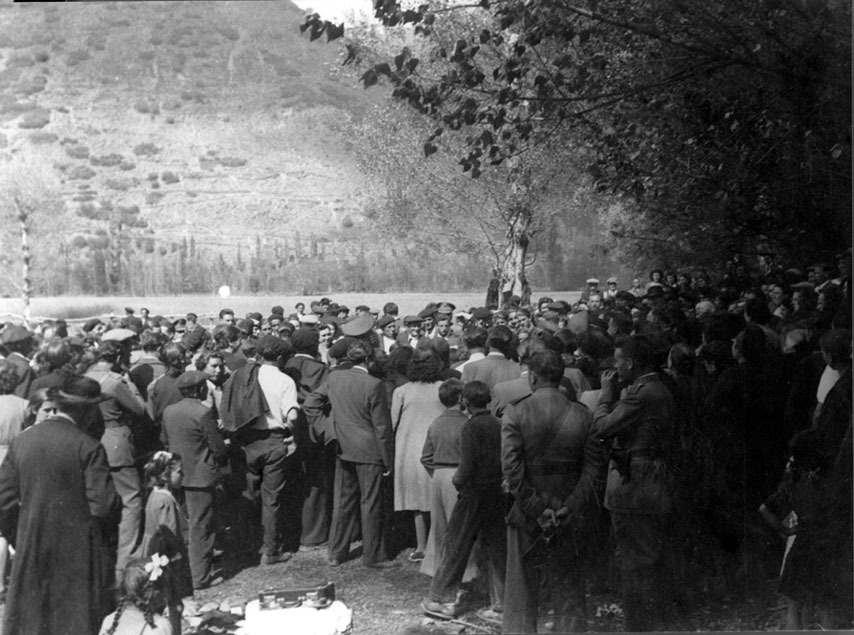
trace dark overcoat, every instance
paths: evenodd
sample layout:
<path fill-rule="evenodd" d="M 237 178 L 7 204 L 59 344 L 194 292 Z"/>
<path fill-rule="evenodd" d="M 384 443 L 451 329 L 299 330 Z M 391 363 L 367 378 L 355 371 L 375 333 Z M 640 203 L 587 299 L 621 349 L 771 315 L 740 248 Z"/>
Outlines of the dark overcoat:
<path fill-rule="evenodd" d="M 103 618 L 102 605 L 104 589 L 100 559 L 101 527 L 115 512 L 120 504 L 113 485 L 105 451 L 100 443 L 82 431 L 68 418 L 57 415 L 24 431 L 14 440 L 0 470 L 0 531 L 11 540 L 16 550 L 12 568 L 3 626 L 3 633 L 22 635 L 80 635 L 97 632 Z"/>

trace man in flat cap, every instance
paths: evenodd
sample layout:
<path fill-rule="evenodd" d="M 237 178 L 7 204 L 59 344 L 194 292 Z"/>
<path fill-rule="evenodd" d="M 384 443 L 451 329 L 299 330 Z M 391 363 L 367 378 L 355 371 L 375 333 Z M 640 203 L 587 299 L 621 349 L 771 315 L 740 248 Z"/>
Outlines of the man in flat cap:
<path fill-rule="evenodd" d="M 23 326 L 11 324 L 5 327 L 0 335 L 0 342 L 7 352 L 6 360 L 15 368 L 18 379 L 18 384 L 14 391 L 15 395 L 22 398 L 28 398 L 31 383 L 35 380 L 35 373 L 30 365 L 28 357 L 34 346 L 33 334 Z"/>
<path fill-rule="evenodd" d="M 203 404 L 208 392 L 207 386 L 208 374 L 192 369 L 178 377 L 177 386 L 182 396 L 182 400 L 167 407 L 163 413 L 163 437 L 168 450 L 181 456 L 184 477 L 182 486 L 184 493 L 189 523 L 189 538 L 188 542 L 189 562 L 194 589 L 203 589 L 220 584 L 224 580 L 213 567 L 215 535 L 214 506 L 214 490 L 219 478 L 219 465 L 227 459 L 226 447 L 211 409 Z"/>
<path fill-rule="evenodd" d="M 588 278 L 585 283 L 586 285 L 581 294 L 580 301 L 586 305 L 589 301 L 589 296 L 594 293 L 599 293 L 599 280 L 596 278 Z"/>
<path fill-rule="evenodd" d="M 472 326 L 488 329 L 492 326 L 492 312 L 489 308 L 483 307 L 477 307 L 472 312 Z"/>
<path fill-rule="evenodd" d="M 602 293 L 604 301 L 611 300 L 615 299 L 618 292 L 617 286 L 618 282 L 617 278 L 612 276 L 606 280 L 606 290 Z"/>

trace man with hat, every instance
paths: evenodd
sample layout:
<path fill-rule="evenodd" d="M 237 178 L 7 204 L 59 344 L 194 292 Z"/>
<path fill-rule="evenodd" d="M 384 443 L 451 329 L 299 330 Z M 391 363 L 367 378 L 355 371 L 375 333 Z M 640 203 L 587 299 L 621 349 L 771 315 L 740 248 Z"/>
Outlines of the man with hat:
<path fill-rule="evenodd" d="M 589 300 L 589 296 L 594 293 L 598 293 L 599 291 L 598 286 L 600 281 L 596 278 L 588 278 L 586 281 L 586 287 L 582 291 L 581 296 L 579 301 L 582 303 L 587 304 Z"/>
<path fill-rule="evenodd" d="M 184 493 L 188 517 L 189 533 L 188 548 L 190 569 L 194 589 L 203 589 L 220 584 L 224 580 L 213 567 L 215 537 L 214 506 L 214 490 L 219 478 L 219 465 L 227 459 L 226 447 L 211 410 L 202 403 L 207 397 L 208 374 L 197 370 L 190 370 L 178 377 L 177 386 L 182 396 L 182 400 L 164 409 L 162 426 L 164 440 L 168 450 L 181 456 L 184 477 L 182 486 Z"/>
<path fill-rule="evenodd" d="M 28 357 L 34 346 L 33 333 L 21 325 L 9 324 L 4 328 L 0 337 L 0 342 L 7 352 L 6 360 L 15 368 L 18 379 L 18 383 L 14 391 L 15 395 L 22 398 L 28 398 L 31 383 L 35 380 L 35 373 L 30 365 Z"/>
<path fill-rule="evenodd" d="M 391 353 L 393 347 L 397 345 L 398 329 L 398 324 L 394 317 L 388 315 L 384 315 L 378 319 L 376 326 L 378 330 L 379 347 L 383 353 L 387 355 Z"/>
<path fill-rule="evenodd" d="M 618 281 L 617 278 L 612 276 L 606 280 L 607 289 L 602 293 L 604 301 L 611 300 L 615 299 L 618 292 L 617 285 Z"/>
<path fill-rule="evenodd" d="M 489 329 L 492 325 L 492 312 L 489 308 L 483 307 L 477 307 L 472 312 L 472 326 L 480 328 Z"/>
<path fill-rule="evenodd" d="M 352 366 L 346 369 L 330 372 L 326 382 L 307 397 L 303 407 L 310 420 L 331 416 L 340 449 L 336 462 L 333 513 L 329 541 L 329 564 L 336 567 L 349 556 L 351 542 L 355 537 L 357 527 L 361 526 L 363 541 L 362 561 L 365 566 L 373 568 L 385 568 L 395 564 L 386 562 L 387 556 L 384 542 L 383 479 L 389 476 L 394 464 L 393 437 L 389 407 L 383 382 L 368 373 L 368 362 L 371 351 L 370 345 L 363 340 L 355 340 L 350 344 L 346 355 Z"/>
<path fill-rule="evenodd" d="M 397 338 L 398 345 L 403 346 L 408 346 L 414 349 L 420 344 L 428 339 L 423 334 L 423 318 L 415 315 L 409 315 L 404 318 L 404 325 L 405 329 L 400 332 Z"/>
<path fill-rule="evenodd" d="M 118 341 L 109 340 L 101 343 L 97 351 L 98 361 L 87 371 L 86 376 L 98 382 L 104 399 L 99 405 L 105 428 L 101 441 L 105 448 L 112 478 L 123 505 L 119 527 L 118 546 L 115 567 L 116 575 L 120 576 L 129 560 L 140 555 L 142 532 L 143 494 L 139 473 L 135 463 L 136 450 L 132 430 L 143 423 L 144 403 L 135 386 L 121 374 L 121 362 L 125 351 Z"/>
<path fill-rule="evenodd" d="M 13 439 L 7 457 L 0 466 L 0 530 L 4 536 L 16 536 L 16 555 L 12 562 L 9 590 L 4 613 L 3 633 L 97 633 L 104 615 L 102 608 L 109 594 L 109 581 L 104 579 L 99 538 L 100 528 L 109 525 L 120 505 L 110 473 L 104 446 L 85 432 L 99 415 L 100 385 L 92 378 L 72 377 L 63 386 L 50 389 L 49 398 L 58 412 Z"/>
<path fill-rule="evenodd" d="M 426 338 L 431 338 L 434 336 L 435 318 L 438 306 L 436 303 L 430 302 L 423 310 L 418 313 L 418 316 L 423 319 L 422 326 L 422 332 Z"/>

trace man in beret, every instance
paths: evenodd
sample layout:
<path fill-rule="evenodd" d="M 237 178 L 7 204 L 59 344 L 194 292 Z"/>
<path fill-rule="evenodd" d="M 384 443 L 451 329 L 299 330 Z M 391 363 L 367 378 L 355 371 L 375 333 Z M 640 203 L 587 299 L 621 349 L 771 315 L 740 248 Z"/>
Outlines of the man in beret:
<path fill-rule="evenodd" d="M 423 319 L 415 315 L 409 315 L 404 318 L 404 325 L 405 329 L 400 332 L 397 338 L 398 345 L 403 346 L 408 346 L 414 349 L 418 347 L 422 342 L 426 342 L 427 338 L 424 336 L 423 327 Z"/>
<path fill-rule="evenodd" d="M 492 312 L 489 308 L 479 307 L 472 310 L 472 326 L 488 329 L 492 326 Z"/>
<path fill-rule="evenodd" d="M 34 346 L 33 334 L 23 326 L 11 324 L 4 328 L 0 337 L 0 342 L 7 352 L 6 360 L 15 368 L 18 379 L 18 383 L 14 391 L 15 395 L 22 398 L 28 398 L 31 383 L 35 380 L 35 373 L 29 363 L 28 357 Z"/>
<path fill-rule="evenodd" d="M 398 325 L 394 317 L 388 315 L 384 315 L 378 319 L 377 324 L 379 347 L 386 355 L 390 354 L 393 347 L 397 345 Z"/>
<path fill-rule="evenodd" d="M 219 465 L 227 459 L 226 447 L 211 409 L 205 406 L 203 402 L 207 397 L 208 374 L 197 370 L 183 372 L 176 382 L 183 399 L 167 407 L 163 413 L 162 433 L 167 449 L 181 456 L 184 477 L 182 486 L 184 493 L 188 517 L 189 533 L 188 547 L 190 568 L 194 589 L 205 589 L 219 584 L 224 580 L 213 567 L 215 537 L 214 506 L 214 490 L 219 478 Z"/>
<path fill-rule="evenodd" d="M 326 382 L 306 398 L 304 407 L 310 421 L 329 416 L 333 419 L 335 433 L 340 449 L 336 462 L 333 512 L 329 543 L 329 565 L 336 566 L 349 557 L 350 543 L 355 537 L 357 527 L 361 526 L 363 541 L 362 563 L 369 568 L 385 568 L 394 565 L 386 561 L 383 525 L 383 479 L 389 476 L 394 465 L 393 438 L 389 407 L 383 382 L 368 373 L 368 362 L 371 351 L 369 343 L 362 340 L 354 340 L 349 347 L 346 355 L 352 366 L 348 369 L 331 372 Z"/>

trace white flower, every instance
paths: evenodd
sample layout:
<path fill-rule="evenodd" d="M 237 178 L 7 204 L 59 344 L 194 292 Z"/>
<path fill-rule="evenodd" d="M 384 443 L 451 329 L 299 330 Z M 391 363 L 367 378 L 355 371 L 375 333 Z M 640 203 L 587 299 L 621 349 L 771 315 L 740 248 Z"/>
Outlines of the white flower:
<path fill-rule="evenodd" d="M 169 564 L 169 560 L 168 557 L 156 553 L 151 556 L 151 561 L 145 564 L 145 571 L 149 573 L 149 581 L 154 582 L 161 576 L 163 572 L 162 568 Z"/>

